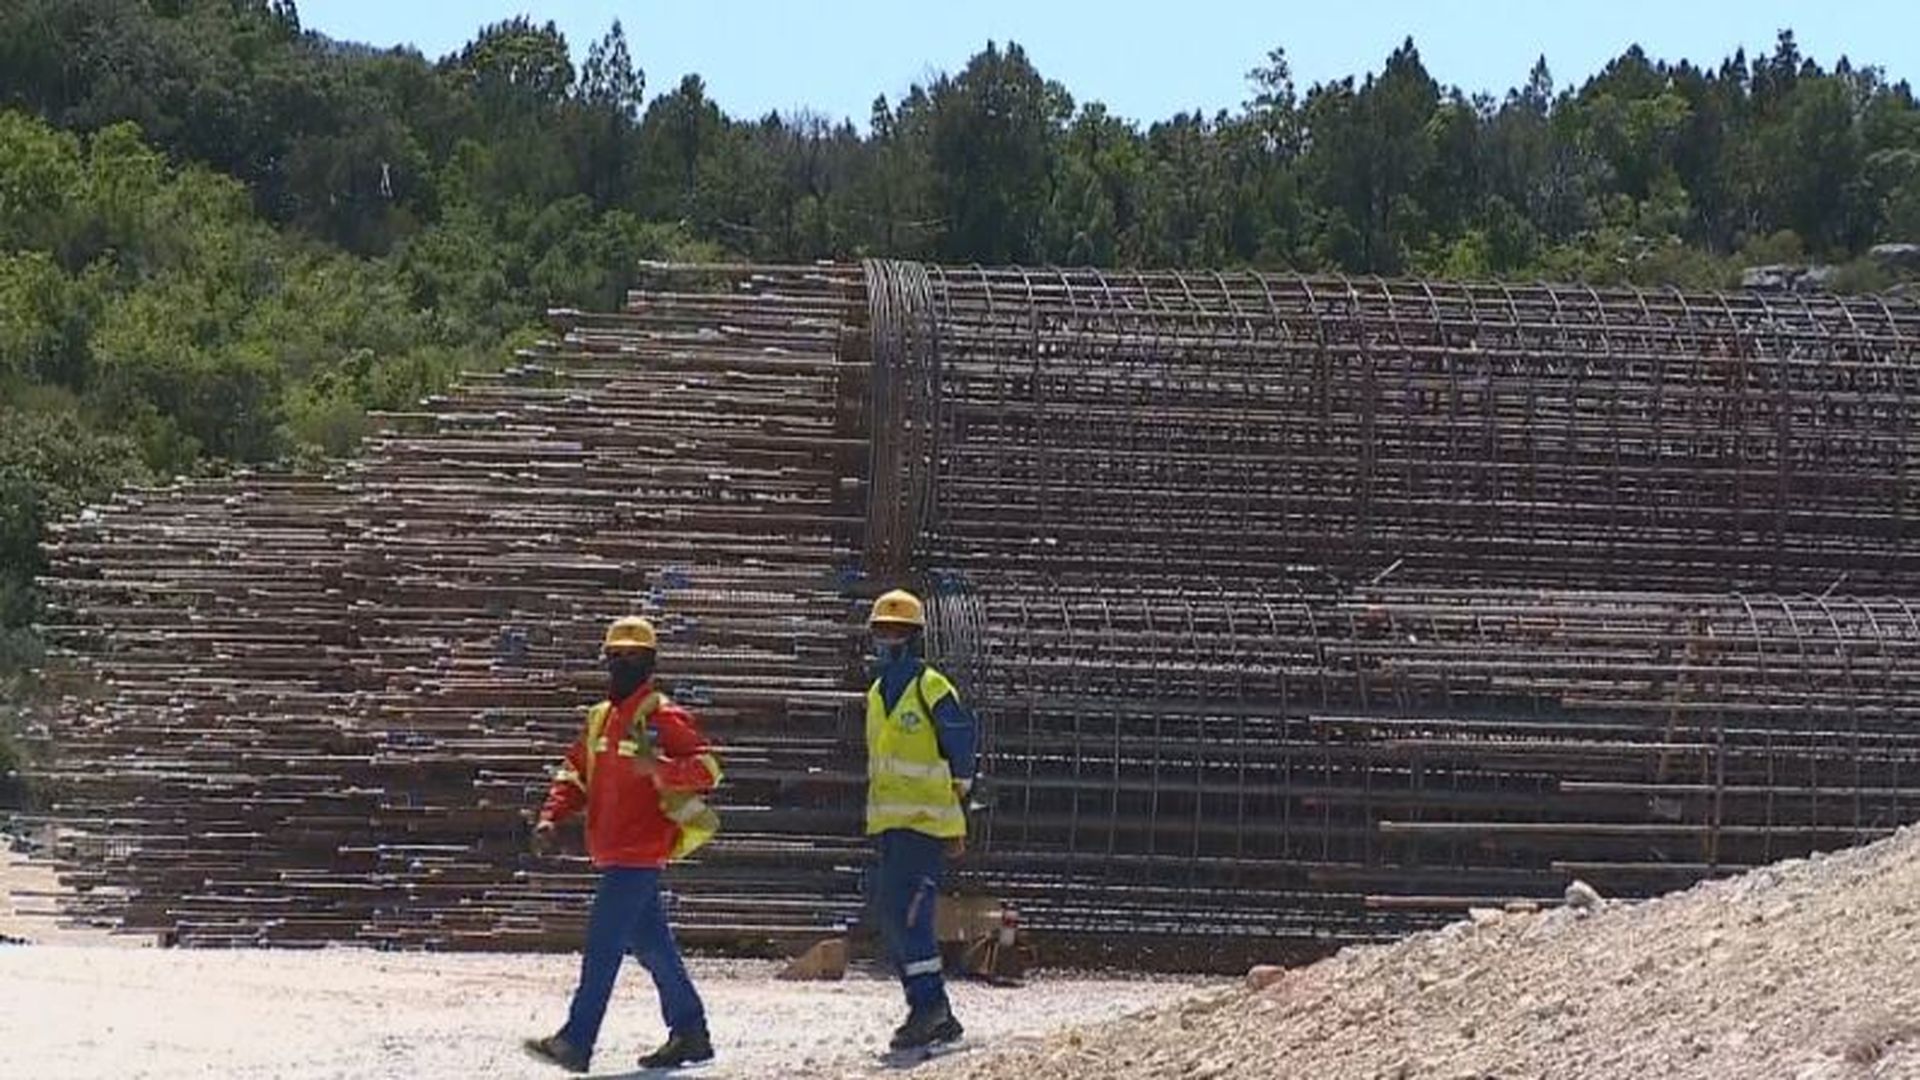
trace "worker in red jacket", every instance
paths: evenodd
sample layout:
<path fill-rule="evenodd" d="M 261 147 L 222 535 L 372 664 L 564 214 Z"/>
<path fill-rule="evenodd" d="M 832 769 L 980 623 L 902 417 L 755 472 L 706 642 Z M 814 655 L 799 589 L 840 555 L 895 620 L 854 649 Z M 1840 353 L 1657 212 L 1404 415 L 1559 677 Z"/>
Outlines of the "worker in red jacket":
<path fill-rule="evenodd" d="M 664 1045 L 639 1060 L 641 1068 L 673 1068 L 710 1061 L 714 1057 L 702 1001 L 693 986 L 673 938 L 662 902 L 660 877 L 663 866 L 703 845 L 718 830 L 718 815 L 699 797 L 721 781 L 720 765 L 689 713 L 668 701 L 652 684 L 658 637 L 648 620 L 630 616 L 615 621 L 606 634 L 603 653 L 609 678 L 608 698 L 590 708 L 582 731 L 558 769 L 533 831 L 536 851 L 550 852 L 558 825 L 584 808 L 587 852 L 601 874 L 591 911 L 580 977 L 565 1026 L 552 1037 L 525 1040 L 525 1049 L 538 1059 L 586 1073 L 623 956 L 630 946 L 654 980 L 669 1035 Z"/>

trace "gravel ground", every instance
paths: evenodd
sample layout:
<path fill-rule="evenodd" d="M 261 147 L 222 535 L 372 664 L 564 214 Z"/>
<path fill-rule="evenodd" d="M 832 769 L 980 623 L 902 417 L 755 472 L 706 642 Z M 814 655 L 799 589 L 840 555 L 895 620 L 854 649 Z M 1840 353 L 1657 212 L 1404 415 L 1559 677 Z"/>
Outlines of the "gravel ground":
<path fill-rule="evenodd" d="M 1188 995 L 1115 1021 L 1054 1033 L 1036 1043 L 942 1061 L 915 1076 L 999 1080 L 1075 1077 L 1475 1078 L 1662 1077 L 1821 1080 L 1920 1076 L 1920 826 L 1868 847 L 1783 864 L 1651 901 L 1529 914 L 1492 913 L 1388 946 L 1355 948 L 1257 989 L 1245 985 Z"/>
<path fill-rule="evenodd" d="M 552 1032 L 563 1018 L 578 959 L 559 955 L 383 953 L 344 948 L 318 951 L 118 949 L 70 945 L 0 946 L 0 1078 L 403 1077 L 414 1080 L 563 1076 L 520 1055 L 520 1038 Z M 775 981 L 773 963 L 695 959 L 691 965 L 710 1012 L 719 1059 L 702 1077 L 860 1076 L 881 1072 L 877 1056 L 904 1011 L 895 982 L 855 974 L 840 983 L 799 984 Z M 1195 983 L 1040 975 L 1018 990 L 959 983 L 951 990 L 974 1045 L 1038 1036 L 1061 1025 L 1108 1019 L 1193 987 Z M 623 972 L 596 1061 L 598 1076 L 631 1073 L 636 1055 L 656 1045 L 662 1033 L 651 985 L 636 964 Z"/>
<path fill-rule="evenodd" d="M 523 1036 L 551 1034 L 563 1019 L 579 963 L 577 955 L 391 953 L 352 948 L 317 950 L 180 950 L 155 948 L 151 939 L 58 924 L 56 898 L 62 888 L 50 870 L 0 845 L 0 943 L 0 959 L 0 1080 L 72 1078 L 405 1078 L 427 1080 L 566 1075 L 525 1058 L 518 1048 Z M 897 982 L 856 972 L 840 983 L 789 983 L 775 980 L 778 963 L 695 958 L 689 963 L 708 1007 L 719 1059 L 702 1077 L 862 1076 L 883 1073 L 877 1058 L 904 1012 Z M 949 988 L 975 1047 L 1036 1038 L 1059 1026 L 1109 1019 L 1201 985 L 1203 980 L 1090 977 L 1040 972 L 1017 990 L 960 982 Z M 598 1049 L 596 1075 L 632 1075 L 635 1059 L 664 1036 L 652 987 L 641 967 L 625 965 Z"/>
<path fill-rule="evenodd" d="M 1262 986 L 1042 974 L 1020 991 L 961 984 L 953 990 L 974 1049 L 914 1071 L 916 1080 L 1112 1077 L 1444 1078 L 1688 1077 L 1850 1080 L 1920 1076 L 1920 826 L 1872 846 L 1786 863 L 1641 904 L 1606 902 L 1531 914 L 1493 912 L 1389 946 L 1356 948 Z M 556 1027 L 575 971 L 573 957 L 378 953 L 360 950 L 220 952 L 55 945 L 0 946 L 0 1077 L 485 1077 L 547 1075 L 517 1054 L 518 1037 Z M 695 960 L 694 972 L 709 1003 L 722 1062 L 704 1076 L 874 1076 L 879 1049 L 901 1010 L 891 981 L 857 975 L 840 984 L 781 984 L 768 963 Z M 602 1046 L 602 1075 L 617 1075 L 660 1035 L 652 993 L 641 972 L 625 972 Z"/>

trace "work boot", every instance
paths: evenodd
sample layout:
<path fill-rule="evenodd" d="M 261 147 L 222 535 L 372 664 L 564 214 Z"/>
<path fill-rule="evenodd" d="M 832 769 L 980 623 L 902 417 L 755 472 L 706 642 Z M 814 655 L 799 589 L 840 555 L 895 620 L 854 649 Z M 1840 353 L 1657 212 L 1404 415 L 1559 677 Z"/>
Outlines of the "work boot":
<path fill-rule="evenodd" d="M 561 1067 L 569 1072 L 583 1074 L 589 1071 L 589 1055 L 575 1047 L 559 1033 L 545 1038 L 524 1040 L 522 1046 L 526 1053 L 538 1060 Z"/>
<path fill-rule="evenodd" d="M 963 1027 L 953 1015 L 947 1002 L 942 1001 L 932 1005 L 915 1008 L 901 1027 L 897 1029 L 890 1043 L 891 1049 L 896 1052 L 929 1049 L 957 1041 L 963 1034 Z"/>
<path fill-rule="evenodd" d="M 641 1057 L 638 1062 L 639 1067 L 645 1069 L 670 1069 L 705 1063 L 714 1059 L 715 1055 L 707 1029 L 698 1029 L 672 1032 L 666 1042 L 653 1052 Z"/>

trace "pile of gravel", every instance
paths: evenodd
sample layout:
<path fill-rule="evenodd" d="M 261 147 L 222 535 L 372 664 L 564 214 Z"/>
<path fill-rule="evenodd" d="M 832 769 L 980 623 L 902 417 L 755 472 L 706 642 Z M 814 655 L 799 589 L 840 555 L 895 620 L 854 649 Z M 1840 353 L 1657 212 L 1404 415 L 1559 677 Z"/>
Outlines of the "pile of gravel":
<path fill-rule="evenodd" d="M 1778 1077 L 1799 1079 L 1920 1076 L 1920 826 L 1869 846 L 1777 865 L 1638 904 L 1569 895 L 1569 905 L 1540 913 L 1477 911 L 1474 918 L 1388 946 L 1355 948 L 1293 973 L 1255 969 L 1245 986 L 1195 995 L 1100 1025 L 1063 1030 L 1033 1042 L 949 1059 L 928 1074 L 991 1080 L 1060 1077 L 1284 1077 L 1351 1078 Z"/>

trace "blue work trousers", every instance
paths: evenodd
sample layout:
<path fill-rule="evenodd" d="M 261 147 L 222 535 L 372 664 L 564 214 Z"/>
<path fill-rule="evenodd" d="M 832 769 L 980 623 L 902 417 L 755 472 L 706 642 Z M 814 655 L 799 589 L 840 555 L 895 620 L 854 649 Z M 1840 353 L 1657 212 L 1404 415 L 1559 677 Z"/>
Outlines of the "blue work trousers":
<path fill-rule="evenodd" d="M 592 1054 L 623 958 L 629 948 L 654 979 L 664 1020 L 670 1032 L 705 1030 L 705 1008 L 689 977 L 670 930 L 660 888 L 660 870 L 616 867 L 603 870 L 592 906 L 579 982 L 562 1035 L 571 1046 Z"/>
<path fill-rule="evenodd" d="M 935 907 L 944 870 L 944 841 L 908 828 L 882 832 L 876 837 L 877 863 L 874 885 L 874 899 L 879 927 L 889 960 L 900 974 L 908 1006 L 916 1010 L 946 1002 L 940 953 L 935 934 Z"/>

